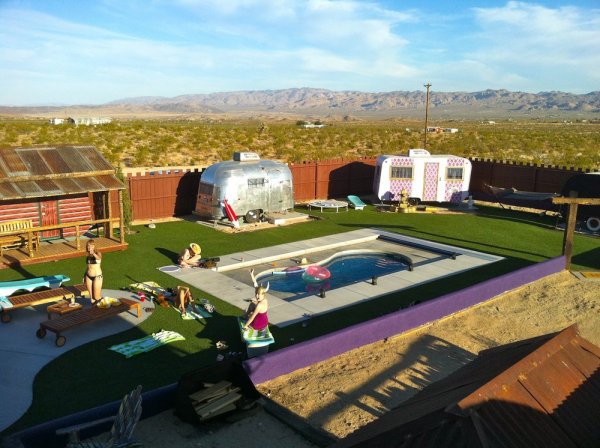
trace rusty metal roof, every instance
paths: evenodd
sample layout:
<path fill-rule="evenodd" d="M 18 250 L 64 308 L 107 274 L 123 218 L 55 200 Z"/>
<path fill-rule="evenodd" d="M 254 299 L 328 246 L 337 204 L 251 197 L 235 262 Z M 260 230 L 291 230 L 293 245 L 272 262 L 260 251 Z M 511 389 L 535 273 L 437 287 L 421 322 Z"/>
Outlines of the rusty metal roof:
<path fill-rule="evenodd" d="M 576 324 L 560 332 L 510 344 L 481 352 L 476 359 L 444 379 L 426 388 L 410 400 L 335 444 L 335 448 L 364 447 L 530 447 L 534 446 L 579 447 L 600 447 L 600 349 L 578 335 Z"/>
<path fill-rule="evenodd" d="M 36 198 L 102 191 L 119 190 L 126 188 L 124 184 L 116 177 L 114 169 L 96 148 L 92 146 L 82 146 L 63 145 L 59 146 L 14 147 L 0 148 L 0 200 Z"/>

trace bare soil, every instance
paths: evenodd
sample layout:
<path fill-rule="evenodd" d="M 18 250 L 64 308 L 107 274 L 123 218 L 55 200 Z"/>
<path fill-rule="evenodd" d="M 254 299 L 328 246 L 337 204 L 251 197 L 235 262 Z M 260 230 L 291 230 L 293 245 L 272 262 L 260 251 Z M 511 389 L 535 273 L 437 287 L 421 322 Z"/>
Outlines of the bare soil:
<path fill-rule="evenodd" d="M 337 437 L 341 438 L 370 422 L 409 398 L 426 386 L 448 375 L 473 359 L 480 350 L 561 330 L 577 322 L 582 337 L 600 346 L 600 279 L 580 278 L 566 271 L 545 278 L 514 291 L 508 292 L 482 304 L 390 339 L 366 346 L 289 374 L 259 386 L 260 391 L 307 421 L 314 427 L 319 427 Z"/>

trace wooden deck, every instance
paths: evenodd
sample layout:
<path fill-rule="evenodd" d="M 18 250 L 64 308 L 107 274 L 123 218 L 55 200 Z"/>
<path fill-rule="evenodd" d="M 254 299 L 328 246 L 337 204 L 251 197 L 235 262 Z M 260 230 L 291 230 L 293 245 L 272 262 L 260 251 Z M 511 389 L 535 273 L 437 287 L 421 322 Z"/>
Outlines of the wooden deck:
<path fill-rule="evenodd" d="M 78 251 L 75 240 L 69 240 L 59 239 L 50 241 L 42 241 L 39 247 L 34 253 L 34 257 L 29 257 L 29 252 L 27 247 L 5 250 L 2 256 L 0 256 L 0 269 L 13 268 L 26 265 L 56 261 L 64 259 L 81 257 L 85 257 L 85 244 L 83 241 Z M 93 239 L 100 252 L 110 252 L 124 250 L 128 247 L 128 243 L 121 243 L 119 239 L 102 237 L 98 237 Z"/>

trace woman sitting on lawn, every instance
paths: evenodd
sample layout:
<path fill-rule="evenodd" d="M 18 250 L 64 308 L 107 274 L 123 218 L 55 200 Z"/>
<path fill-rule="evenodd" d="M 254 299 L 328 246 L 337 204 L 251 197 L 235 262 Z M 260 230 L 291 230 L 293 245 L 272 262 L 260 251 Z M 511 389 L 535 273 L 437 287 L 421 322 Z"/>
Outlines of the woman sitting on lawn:
<path fill-rule="evenodd" d="M 190 267 L 197 267 L 200 265 L 201 257 L 201 249 L 199 245 L 195 243 L 192 243 L 180 253 L 178 260 L 179 265 L 183 268 Z"/>
<path fill-rule="evenodd" d="M 250 269 L 250 273 L 253 284 L 255 288 L 255 297 L 248 307 L 244 315 L 244 319 L 246 319 L 244 326 L 244 330 L 246 330 L 250 327 L 256 330 L 262 330 L 268 326 L 268 317 L 267 313 L 268 307 L 268 302 L 265 295 L 268 290 L 268 287 L 259 286 L 254 275 L 254 269 Z"/>
<path fill-rule="evenodd" d="M 193 303 L 193 297 L 189 287 L 183 286 L 178 286 L 178 292 L 175 298 L 175 305 L 180 311 L 182 316 L 185 316 L 186 314 L 187 305 Z"/>

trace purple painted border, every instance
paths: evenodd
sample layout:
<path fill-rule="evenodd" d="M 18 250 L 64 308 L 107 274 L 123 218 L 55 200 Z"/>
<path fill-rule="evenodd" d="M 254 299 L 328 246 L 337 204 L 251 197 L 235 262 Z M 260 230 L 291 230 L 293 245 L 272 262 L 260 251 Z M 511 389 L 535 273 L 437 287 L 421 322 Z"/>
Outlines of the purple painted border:
<path fill-rule="evenodd" d="M 566 257 L 560 256 L 483 282 L 417 305 L 310 340 L 258 357 L 245 360 L 244 366 L 253 382 L 259 384 L 299 369 L 338 355 L 345 352 L 401 333 L 467 308 L 490 299 L 504 292 L 514 289 L 541 278 L 564 270 Z"/>

